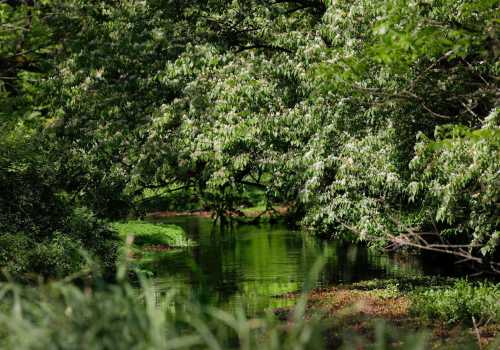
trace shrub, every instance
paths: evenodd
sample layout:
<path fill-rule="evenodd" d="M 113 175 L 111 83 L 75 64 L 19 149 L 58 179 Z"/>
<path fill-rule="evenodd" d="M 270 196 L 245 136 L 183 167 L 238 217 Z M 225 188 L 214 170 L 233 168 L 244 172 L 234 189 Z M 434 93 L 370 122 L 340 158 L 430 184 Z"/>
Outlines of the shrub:
<path fill-rule="evenodd" d="M 118 237 L 109 229 L 104 221 L 97 219 L 91 211 L 84 207 L 79 207 L 63 189 L 60 183 L 57 165 L 49 161 L 46 152 L 35 141 L 25 137 L 24 133 L 29 131 L 22 128 L 10 132 L 0 128 L 0 182 L 2 186 L 0 193 L 0 269 L 4 269 L 14 278 L 25 278 L 29 273 L 51 278 L 59 278 L 81 270 L 84 259 L 82 254 L 86 254 L 102 263 L 103 269 L 108 276 L 113 276 L 118 241 Z"/>
<path fill-rule="evenodd" d="M 104 222 L 97 219 L 85 208 L 75 208 L 72 213 L 63 219 L 64 224 L 60 226 L 60 231 L 37 231 L 37 235 L 32 232 L 21 231 L 8 233 L 0 232 L 0 267 L 4 268 L 8 274 L 15 278 L 24 279 L 29 274 L 40 275 L 47 278 L 60 278 L 80 271 L 85 263 L 86 254 L 101 265 L 103 273 L 109 277 L 113 276 L 118 245 L 118 240 L 114 232 L 108 229 Z"/>
<path fill-rule="evenodd" d="M 460 321 L 471 322 L 473 317 L 478 322 L 485 322 L 489 321 L 500 322 L 500 284 L 496 284 L 489 282 L 484 282 L 472 283 L 465 280 L 459 280 L 452 286 L 441 288 L 436 288 L 415 292 L 413 296 L 413 304 L 412 309 L 415 314 L 423 316 L 429 319 L 438 319 L 450 323 L 455 323 Z"/>

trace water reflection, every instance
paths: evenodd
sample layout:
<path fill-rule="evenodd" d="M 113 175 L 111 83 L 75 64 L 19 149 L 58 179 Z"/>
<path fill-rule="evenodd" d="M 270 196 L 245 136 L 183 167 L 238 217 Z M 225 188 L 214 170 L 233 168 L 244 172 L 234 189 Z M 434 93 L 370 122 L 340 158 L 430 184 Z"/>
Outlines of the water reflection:
<path fill-rule="evenodd" d="M 204 303 L 230 309 L 241 306 L 251 313 L 270 307 L 281 307 L 289 302 L 285 299 L 272 297 L 285 293 L 300 290 L 309 271 L 318 257 L 323 253 L 327 256 L 326 265 L 317 282 L 318 287 L 343 282 L 352 282 L 372 278 L 381 278 L 403 274 L 408 275 L 418 275 L 422 271 L 417 259 L 404 259 L 404 265 L 386 255 L 374 254 L 365 247 L 339 242 L 325 242 L 300 232 L 288 230 L 285 226 L 240 226 L 222 233 L 214 231 L 210 220 L 193 217 L 179 217 L 167 220 L 183 227 L 198 245 L 182 251 L 164 254 L 150 264 L 149 268 L 156 272 L 155 287 L 158 292 L 168 289 L 172 285 L 190 290 L 200 298 Z"/>

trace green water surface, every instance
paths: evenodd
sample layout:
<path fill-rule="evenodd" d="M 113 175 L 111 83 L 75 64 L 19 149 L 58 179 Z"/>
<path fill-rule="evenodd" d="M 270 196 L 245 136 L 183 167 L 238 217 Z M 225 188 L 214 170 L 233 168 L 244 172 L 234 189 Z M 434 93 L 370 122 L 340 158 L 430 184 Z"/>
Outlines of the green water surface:
<path fill-rule="evenodd" d="M 322 255 L 326 256 L 326 264 L 315 284 L 318 287 L 376 278 L 394 277 L 400 275 L 420 275 L 422 271 L 419 260 L 411 256 L 397 259 L 386 254 L 377 254 L 362 246 L 318 239 L 306 233 L 291 230 L 282 225 L 239 226 L 224 232 L 214 229 L 211 220 L 197 217 L 177 217 L 162 221 L 182 226 L 197 246 L 162 254 L 147 267 L 155 272 L 154 285 L 155 291 L 159 293 L 173 287 L 192 292 L 204 303 L 231 310 L 242 307 L 247 313 L 252 314 L 266 309 L 287 306 L 294 300 L 290 298 L 275 297 L 287 293 L 300 291 L 315 261 Z"/>

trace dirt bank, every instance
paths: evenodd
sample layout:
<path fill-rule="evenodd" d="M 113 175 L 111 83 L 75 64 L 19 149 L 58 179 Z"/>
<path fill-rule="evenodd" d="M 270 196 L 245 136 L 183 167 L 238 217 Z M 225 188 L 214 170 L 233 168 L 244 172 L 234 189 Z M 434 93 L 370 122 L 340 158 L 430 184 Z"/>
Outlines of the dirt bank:
<path fill-rule="evenodd" d="M 231 217 L 239 217 L 256 218 L 260 217 L 281 216 L 285 216 L 288 211 L 288 207 L 282 206 L 273 208 L 272 210 L 265 210 L 261 208 L 243 208 L 238 210 L 230 211 L 226 212 L 226 216 Z M 158 219 L 159 218 L 164 218 L 184 216 L 191 216 L 207 218 L 215 218 L 215 212 L 207 210 L 195 210 L 191 211 L 160 211 L 154 212 L 147 214 L 147 217 Z"/>
<path fill-rule="evenodd" d="M 496 337 L 500 336 L 500 324 L 488 324 L 475 327 L 463 324 L 449 324 L 434 320 L 424 320 L 412 314 L 411 306 L 412 302 L 409 295 L 392 291 L 387 289 L 357 289 L 351 286 L 341 287 L 317 288 L 308 294 L 305 318 L 320 314 L 325 323 L 330 325 L 327 334 L 333 348 L 339 347 L 338 339 L 345 339 L 345 334 L 359 334 L 366 339 L 373 340 L 377 329 L 377 323 L 384 322 L 394 334 L 425 332 L 429 340 L 430 349 L 448 349 L 467 348 L 490 349 L 495 346 Z M 274 313 L 282 320 L 292 322 L 293 318 L 293 307 L 275 309 Z M 299 293 L 290 293 L 277 297 L 282 298 L 298 298 Z"/>

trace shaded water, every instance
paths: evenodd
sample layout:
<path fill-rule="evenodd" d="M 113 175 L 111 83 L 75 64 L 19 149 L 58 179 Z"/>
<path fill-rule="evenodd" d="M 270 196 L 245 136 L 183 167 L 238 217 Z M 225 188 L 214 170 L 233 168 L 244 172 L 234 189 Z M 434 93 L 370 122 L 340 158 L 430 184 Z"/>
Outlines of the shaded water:
<path fill-rule="evenodd" d="M 201 298 L 204 303 L 228 309 L 232 309 L 242 306 L 249 314 L 271 307 L 286 306 L 290 302 L 285 298 L 276 298 L 277 295 L 301 290 L 311 268 L 321 254 L 326 254 L 326 265 L 315 286 L 323 286 L 375 278 L 381 278 L 402 275 L 420 275 L 422 270 L 417 258 L 407 257 L 403 260 L 398 260 L 387 255 L 376 254 L 362 246 L 352 245 L 339 242 L 323 241 L 301 232 L 290 230 L 281 225 L 241 226 L 225 232 L 213 232 L 212 220 L 196 217 L 176 217 L 163 221 L 181 225 L 198 245 L 184 250 L 164 254 L 148 266 L 155 272 L 154 288 L 160 292 L 173 286 L 190 290 Z"/>

